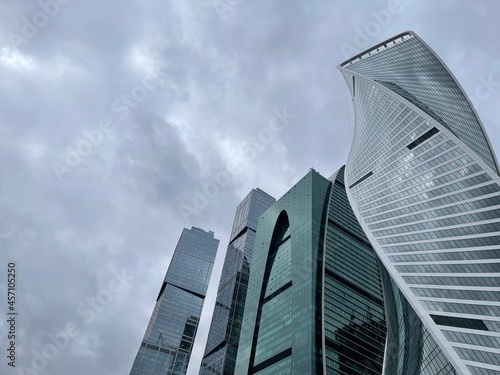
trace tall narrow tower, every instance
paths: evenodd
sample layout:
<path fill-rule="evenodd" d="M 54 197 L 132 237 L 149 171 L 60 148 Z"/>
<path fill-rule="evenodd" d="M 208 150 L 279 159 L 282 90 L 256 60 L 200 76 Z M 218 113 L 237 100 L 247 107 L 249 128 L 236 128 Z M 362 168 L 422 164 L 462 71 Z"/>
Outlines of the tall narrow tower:
<path fill-rule="evenodd" d="M 237 207 L 230 239 L 219 284 L 217 298 L 204 356 L 201 364 L 200 375 L 204 374 L 229 375 L 234 374 L 244 308 L 248 284 L 250 265 L 252 261 L 258 218 L 266 209 L 274 203 L 275 199 L 263 191 L 257 188 L 252 190 Z"/>
<path fill-rule="evenodd" d="M 172 375 L 181 375 L 186 373 L 199 321 L 219 242 L 212 231 L 207 232 L 193 226 L 190 230 L 184 229 L 178 242 L 156 302 L 150 321 L 130 373 L 132 375 L 155 375 L 159 374 Z"/>
<path fill-rule="evenodd" d="M 390 275 L 385 293 L 394 303 L 388 303 L 389 342 L 393 348 L 386 353 L 385 375 L 447 374 L 474 375 L 500 375 L 500 180 L 496 159 L 484 129 L 470 101 L 449 70 L 431 49 L 414 33 L 409 31 L 383 42 L 343 63 L 339 67 L 351 92 L 355 115 L 355 132 L 346 170 L 347 193 L 354 211 L 371 243 Z"/>

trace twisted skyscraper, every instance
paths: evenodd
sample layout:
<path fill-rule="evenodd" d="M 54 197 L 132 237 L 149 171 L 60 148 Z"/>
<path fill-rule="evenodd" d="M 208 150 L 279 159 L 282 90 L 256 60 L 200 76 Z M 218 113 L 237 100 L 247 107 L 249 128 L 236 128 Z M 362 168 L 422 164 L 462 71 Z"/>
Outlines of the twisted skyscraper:
<path fill-rule="evenodd" d="M 500 185 L 499 168 L 488 138 L 474 108 L 457 81 L 436 54 L 413 32 L 405 32 L 370 49 L 341 64 L 339 68 L 344 76 L 352 96 L 355 114 L 355 132 L 346 170 L 347 195 L 360 224 L 389 274 L 384 280 L 388 328 L 388 343 L 384 364 L 386 375 L 448 374 L 473 375 L 500 375 Z"/>

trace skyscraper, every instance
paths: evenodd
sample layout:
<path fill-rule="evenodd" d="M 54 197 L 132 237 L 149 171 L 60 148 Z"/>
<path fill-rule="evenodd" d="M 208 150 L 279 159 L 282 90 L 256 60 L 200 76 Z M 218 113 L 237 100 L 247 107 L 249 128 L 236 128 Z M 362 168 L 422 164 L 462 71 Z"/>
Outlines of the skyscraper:
<path fill-rule="evenodd" d="M 150 321 L 130 373 L 132 375 L 158 374 L 173 375 L 180 375 L 186 373 L 187 368 L 203 305 L 219 242 L 212 231 L 207 232 L 193 226 L 190 230 L 184 229 L 178 242 L 156 302 Z"/>
<path fill-rule="evenodd" d="M 484 129 L 470 101 L 452 74 L 435 53 L 411 30 L 383 42 L 343 63 L 339 67 L 351 92 L 355 114 L 355 131 L 346 169 L 347 192 L 351 205 L 367 236 L 390 276 L 383 281 L 386 288 L 388 324 L 388 349 L 385 361 L 385 374 L 430 374 L 491 375 L 500 373 L 500 184 L 498 164 Z"/>
<path fill-rule="evenodd" d="M 237 353 L 249 276 L 249 271 L 252 258 L 257 226 L 258 218 L 270 205 L 274 203 L 275 199 L 263 191 L 257 188 L 252 190 L 237 207 L 227 251 L 219 284 L 217 298 L 204 356 L 201 366 L 200 374 L 234 374 Z"/>
<path fill-rule="evenodd" d="M 344 171 L 342 167 L 332 178 L 332 182 L 312 170 L 264 213 L 259 220 L 239 348 L 235 374 L 279 375 L 284 374 L 381 374 L 386 332 L 382 290 L 381 265 L 350 208 L 344 185 Z"/>

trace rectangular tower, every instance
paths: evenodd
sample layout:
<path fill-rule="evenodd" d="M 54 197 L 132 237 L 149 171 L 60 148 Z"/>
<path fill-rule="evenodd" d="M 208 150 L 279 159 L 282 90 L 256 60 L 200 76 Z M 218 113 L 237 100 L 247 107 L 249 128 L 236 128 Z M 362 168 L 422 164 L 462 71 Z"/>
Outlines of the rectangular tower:
<path fill-rule="evenodd" d="M 235 374 L 281 375 L 290 374 L 310 375 L 323 374 L 361 374 L 372 375 L 381 374 L 386 332 L 380 263 L 359 225 L 349 205 L 344 186 L 343 167 L 330 181 L 312 170 L 262 215 L 259 220 L 255 245 L 254 260 L 251 269 Z"/>
<path fill-rule="evenodd" d="M 148 326 L 130 373 L 132 375 L 155 375 L 159 374 L 172 375 L 181 375 L 186 373 L 198 325 L 219 242 L 212 231 L 207 232 L 195 227 L 184 229 L 177 245 L 161 288 Z"/>
<path fill-rule="evenodd" d="M 209 374 L 234 374 L 237 353 L 249 276 L 249 269 L 252 259 L 258 219 L 265 210 L 274 203 L 275 199 L 263 191 L 257 188 L 252 190 L 237 207 L 229 244 L 227 250 L 217 295 L 216 303 L 203 360 L 200 371 L 200 375 Z"/>

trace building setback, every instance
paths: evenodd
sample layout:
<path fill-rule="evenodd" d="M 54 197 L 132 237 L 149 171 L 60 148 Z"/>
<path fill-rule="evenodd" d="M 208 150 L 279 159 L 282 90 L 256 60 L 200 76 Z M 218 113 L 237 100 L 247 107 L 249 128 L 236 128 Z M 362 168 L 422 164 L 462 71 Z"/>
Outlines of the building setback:
<path fill-rule="evenodd" d="M 219 375 L 234 374 L 237 353 L 249 276 L 249 271 L 252 258 L 257 226 L 258 218 L 268 207 L 274 203 L 275 199 L 263 191 L 257 188 L 252 190 L 237 207 L 230 238 L 219 284 L 217 298 L 204 356 L 201 364 L 200 375 L 215 374 Z"/>
<path fill-rule="evenodd" d="M 359 225 L 349 205 L 344 186 L 344 172 L 343 167 L 330 181 L 312 170 L 263 214 L 259 220 L 239 348 L 235 374 L 274 374 L 381 374 L 386 332 L 382 290 L 381 265 Z"/>
<path fill-rule="evenodd" d="M 130 373 L 132 375 L 160 374 L 169 375 L 181 375 L 186 373 L 209 281 L 219 242 L 212 231 L 207 232 L 195 227 L 184 229 L 178 242 L 156 302 L 150 321 Z"/>
<path fill-rule="evenodd" d="M 500 180 L 497 161 L 483 127 L 470 101 L 449 70 L 431 49 L 412 31 L 395 36 L 339 65 L 351 93 L 355 114 L 355 129 L 352 146 L 346 167 L 346 182 L 349 201 L 368 238 L 390 275 L 384 282 L 386 286 L 388 326 L 388 344 L 384 375 L 448 374 L 471 375 L 500 375 Z"/>

